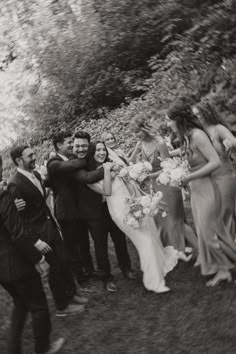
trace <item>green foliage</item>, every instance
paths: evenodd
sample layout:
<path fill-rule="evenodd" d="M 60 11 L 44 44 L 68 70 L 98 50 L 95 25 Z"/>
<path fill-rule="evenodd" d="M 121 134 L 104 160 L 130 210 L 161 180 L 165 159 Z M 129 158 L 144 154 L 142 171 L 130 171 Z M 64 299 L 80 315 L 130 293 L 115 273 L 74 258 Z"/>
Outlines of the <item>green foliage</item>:
<path fill-rule="evenodd" d="M 79 121 L 91 119 L 107 119 L 125 125 L 138 113 L 144 114 L 147 118 L 164 119 L 164 112 L 172 100 L 181 95 L 191 95 L 196 102 L 202 97 L 209 97 L 233 127 L 236 108 L 235 90 L 236 82 L 235 72 L 236 56 L 236 5 L 234 0 L 217 1 L 209 0 L 120 0 L 63 0 L 59 1 L 45 0 L 4 0 L 1 9 L 0 25 L 2 29 L 0 37 L 0 46 L 3 50 L 0 59 L 0 77 L 4 83 L 0 89 L 0 129 L 5 132 L 2 145 L 14 138 L 17 130 L 18 136 L 24 135 L 37 143 L 51 136 L 55 130 L 68 126 L 73 128 Z"/>

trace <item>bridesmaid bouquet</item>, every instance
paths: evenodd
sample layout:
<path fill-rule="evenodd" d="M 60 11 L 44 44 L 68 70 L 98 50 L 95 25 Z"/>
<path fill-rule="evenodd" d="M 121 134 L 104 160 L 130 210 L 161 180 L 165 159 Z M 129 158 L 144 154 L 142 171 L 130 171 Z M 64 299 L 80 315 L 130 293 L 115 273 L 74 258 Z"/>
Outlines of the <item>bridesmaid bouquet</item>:
<path fill-rule="evenodd" d="M 178 157 L 173 157 L 175 158 L 168 158 L 161 162 L 160 166 L 161 166 L 162 170 L 159 176 L 157 177 L 156 182 L 159 184 L 168 185 L 174 187 L 181 188 L 182 180 L 182 178 L 187 176 L 189 173 L 188 164 L 187 160 L 184 160 Z"/>
<path fill-rule="evenodd" d="M 128 166 L 122 167 L 120 171 L 119 172 L 118 176 L 122 178 L 127 181 L 132 180 L 133 180 L 140 183 L 144 181 L 150 173 L 152 170 L 152 166 L 149 162 L 145 161 L 143 162 L 139 162 L 135 164 L 130 163 L 130 165 Z"/>
<path fill-rule="evenodd" d="M 153 217 L 158 213 L 160 212 L 159 205 L 163 195 L 162 192 L 158 192 L 152 195 L 146 195 L 138 197 L 134 197 L 134 196 L 126 199 L 129 209 L 128 215 L 126 217 L 124 221 L 127 225 L 135 229 L 140 228 L 142 225 L 146 216 Z M 162 211 L 163 217 L 167 215 L 164 211 L 163 213 Z"/>

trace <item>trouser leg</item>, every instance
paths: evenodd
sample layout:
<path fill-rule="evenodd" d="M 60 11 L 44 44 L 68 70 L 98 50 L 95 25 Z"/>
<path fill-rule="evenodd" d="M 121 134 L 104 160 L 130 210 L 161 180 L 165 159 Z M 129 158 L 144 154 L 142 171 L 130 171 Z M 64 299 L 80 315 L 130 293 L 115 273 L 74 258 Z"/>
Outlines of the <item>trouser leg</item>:
<path fill-rule="evenodd" d="M 74 275 L 78 281 L 79 281 L 83 273 L 82 256 L 82 252 L 81 252 L 79 244 L 80 232 L 78 223 L 74 221 L 70 222 L 61 222 L 61 226 L 64 239 L 64 243 L 67 251 L 68 252 L 69 260 L 71 264 L 71 268 Z"/>
<path fill-rule="evenodd" d="M 57 310 L 62 310 L 66 308 L 72 299 L 76 292 L 76 286 L 74 276 L 72 271 L 71 266 L 66 249 L 62 240 L 58 240 L 52 246 L 53 251 L 47 254 L 46 259 L 50 265 L 49 276 L 49 283 L 56 306 Z"/>
<path fill-rule="evenodd" d="M 107 235 L 109 231 L 114 245 L 116 254 L 119 266 L 123 271 L 130 269 L 131 265 L 130 258 L 128 252 L 127 243 L 125 234 L 121 231 L 112 219 L 111 217 L 106 203 L 104 203 L 104 215 L 104 225 Z"/>
<path fill-rule="evenodd" d="M 88 225 L 86 221 L 85 220 L 81 220 L 78 222 L 79 228 L 79 246 L 81 259 L 83 268 L 86 273 L 90 273 L 94 271 L 93 263 L 90 251 L 90 247 L 89 234 Z"/>
<path fill-rule="evenodd" d="M 9 335 L 9 354 L 22 354 L 21 341 L 25 321 L 28 312 L 30 312 L 32 317 L 32 323 L 35 347 L 35 353 L 42 353 L 48 350 L 50 342 L 50 336 L 51 326 L 47 300 L 43 288 L 40 277 L 37 273 L 33 273 L 32 276 L 15 281 L 10 284 L 2 284 L 5 289 L 6 289 L 13 299 L 14 305 Z"/>
<path fill-rule="evenodd" d="M 88 222 L 88 226 L 92 237 L 94 242 L 95 252 L 98 269 L 102 272 L 104 276 L 102 277 L 105 279 L 109 277 L 110 277 L 110 273 L 111 273 L 109 260 L 108 255 L 108 240 L 107 235 L 104 231 L 104 227 L 102 218 L 97 220 L 89 220 Z"/>

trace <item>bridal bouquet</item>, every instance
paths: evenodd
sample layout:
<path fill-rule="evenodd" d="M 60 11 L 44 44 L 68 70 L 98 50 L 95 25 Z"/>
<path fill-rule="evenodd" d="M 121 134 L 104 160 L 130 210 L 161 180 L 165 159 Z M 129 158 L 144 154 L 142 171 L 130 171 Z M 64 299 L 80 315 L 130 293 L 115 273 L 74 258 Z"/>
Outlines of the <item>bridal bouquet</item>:
<path fill-rule="evenodd" d="M 145 161 L 143 162 L 139 162 L 135 164 L 130 163 L 130 165 L 128 166 L 122 167 L 120 171 L 118 176 L 124 179 L 125 180 L 135 180 L 135 181 L 140 183 L 144 181 L 152 170 L 152 166 L 149 162 Z"/>
<path fill-rule="evenodd" d="M 135 229 L 141 227 L 146 216 L 148 216 L 152 217 L 158 213 L 160 211 L 159 206 L 161 200 L 163 195 L 162 192 L 158 192 L 152 195 L 146 195 L 138 197 L 131 197 L 126 199 L 127 205 L 128 203 L 129 210 L 128 214 L 124 220 L 127 225 Z M 166 214 L 165 212 L 162 212 L 162 214 Z"/>
<path fill-rule="evenodd" d="M 188 166 L 188 162 L 178 157 L 174 157 L 176 158 L 168 158 L 161 162 L 160 166 L 162 167 L 162 171 L 156 180 L 157 183 L 165 185 L 169 185 L 169 186 L 181 188 L 182 178 L 187 176 L 189 173 Z"/>

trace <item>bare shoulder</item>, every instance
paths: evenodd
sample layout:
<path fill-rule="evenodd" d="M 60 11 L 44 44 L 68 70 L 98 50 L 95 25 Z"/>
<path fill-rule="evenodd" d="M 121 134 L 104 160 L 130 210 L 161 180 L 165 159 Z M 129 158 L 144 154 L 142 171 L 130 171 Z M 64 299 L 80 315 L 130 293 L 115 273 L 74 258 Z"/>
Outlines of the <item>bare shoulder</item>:
<path fill-rule="evenodd" d="M 222 132 L 230 132 L 228 128 L 222 124 L 217 124 L 215 127 L 215 131 L 219 134 Z"/>
<path fill-rule="evenodd" d="M 201 143 L 205 143 L 203 142 L 209 141 L 209 137 L 207 135 L 203 130 L 196 128 L 195 127 L 192 131 L 191 138 L 192 142 L 194 142 L 196 144 Z"/>

